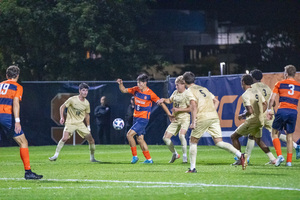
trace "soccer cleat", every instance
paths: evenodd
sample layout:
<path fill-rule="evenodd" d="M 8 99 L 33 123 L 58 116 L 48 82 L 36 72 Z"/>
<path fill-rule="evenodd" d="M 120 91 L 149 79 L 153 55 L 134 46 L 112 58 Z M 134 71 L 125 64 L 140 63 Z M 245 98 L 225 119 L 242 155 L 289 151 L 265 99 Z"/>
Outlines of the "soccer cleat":
<path fill-rule="evenodd" d="M 276 163 L 276 159 L 272 160 L 271 162 L 271 160 L 264 165 L 274 165 Z"/>
<path fill-rule="evenodd" d="M 136 162 L 140 159 L 136 156 L 133 156 L 131 163 L 132 164 L 138 163 Z"/>
<path fill-rule="evenodd" d="M 31 179 L 39 179 L 43 178 L 43 175 L 37 175 L 36 173 L 29 171 L 31 172 L 25 172 L 25 176 L 24 177 L 26 180 Z"/>
<path fill-rule="evenodd" d="M 187 163 L 188 162 L 187 157 L 188 156 L 183 156 L 183 163 Z"/>
<path fill-rule="evenodd" d="M 240 159 L 243 171 L 244 170 L 245 170 L 247 166 L 247 154 L 242 154 Z"/>
<path fill-rule="evenodd" d="M 94 158 L 89 160 L 91 161 L 89 162 L 101 162 L 99 161 Z"/>
<path fill-rule="evenodd" d="M 292 163 L 291 162 L 287 162 L 286 165 L 286 166 L 291 167 L 292 165 Z"/>
<path fill-rule="evenodd" d="M 146 160 L 142 163 L 145 164 L 153 164 L 153 160 L 152 159 L 150 160 Z"/>
<path fill-rule="evenodd" d="M 187 173 L 197 173 L 197 170 L 195 168 L 191 170 L 189 167 L 188 171 L 184 172 Z"/>
<path fill-rule="evenodd" d="M 48 158 L 50 159 L 48 160 L 52 161 L 56 161 L 58 157 L 59 156 L 53 156 Z"/>
<path fill-rule="evenodd" d="M 236 156 L 235 155 L 234 160 L 238 161 L 240 159 Z M 248 157 L 247 160 L 248 165 L 250 161 Z M 234 164 L 233 162 L 232 166 Z"/>
<path fill-rule="evenodd" d="M 297 145 L 296 150 L 296 159 L 300 159 L 300 145 Z"/>
<path fill-rule="evenodd" d="M 174 163 L 175 160 L 180 158 L 180 155 L 178 154 L 173 154 L 171 160 L 170 159 L 169 163 Z"/>
<path fill-rule="evenodd" d="M 280 166 L 280 165 L 284 160 L 283 156 L 281 155 L 280 154 L 276 160 L 275 166 L 277 167 Z"/>

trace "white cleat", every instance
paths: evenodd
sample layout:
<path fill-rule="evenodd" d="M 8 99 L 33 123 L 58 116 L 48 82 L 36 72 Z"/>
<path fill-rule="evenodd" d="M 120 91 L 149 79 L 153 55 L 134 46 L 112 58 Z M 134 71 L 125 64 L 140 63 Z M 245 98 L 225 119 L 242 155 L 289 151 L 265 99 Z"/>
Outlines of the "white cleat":
<path fill-rule="evenodd" d="M 180 155 L 178 154 L 173 154 L 171 160 L 170 159 L 169 163 L 174 163 L 175 160 L 180 158 Z"/>
<path fill-rule="evenodd" d="M 95 159 L 90 159 L 91 162 L 101 162 Z"/>
<path fill-rule="evenodd" d="M 52 161 L 56 161 L 58 157 L 59 156 L 53 156 L 48 158 L 50 159 L 48 160 Z"/>
<path fill-rule="evenodd" d="M 278 156 L 278 157 L 275 164 L 276 167 L 280 166 L 280 165 L 284 160 L 283 156 L 282 155 Z"/>
<path fill-rule="evenodd" d="M 183 156 L 183 163 L 187 163 L 188 161 L 187 156 Z"/>

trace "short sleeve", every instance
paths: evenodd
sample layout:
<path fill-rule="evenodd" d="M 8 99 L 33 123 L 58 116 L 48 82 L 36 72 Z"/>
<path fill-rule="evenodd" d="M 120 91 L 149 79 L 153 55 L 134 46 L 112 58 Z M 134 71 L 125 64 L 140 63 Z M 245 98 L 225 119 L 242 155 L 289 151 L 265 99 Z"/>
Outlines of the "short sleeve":
<path fill-rule="evenodd" d="M 277 94 L 280 92 L 278 91 L 280 86 L 280 82 L 277 82 L 274 87 L 272 92 Z"/>
<path fill-rule="evenodd" d="M 65 101 L 64 105 L 67 107 L 69 107 L 71 105 L 72 101 L 72 97 L 71 97 Z"/>
<path fill-rule="evenodd" d="M 138 86 L 134 86 L 136 87 L 128 88 L 127 89 L 128 93 L 132 94 L 133 96 L 138 89 Z"/>
<path fill-rule="evenodd" d="M 18 85 L 17 88 L 17 90 L 15 94 L 14 99 L 16 97 L 21 101 L 22 101 L 23 89 L 24 88 L 20 85 Z"/>
<path fill-rule="evenodd" d="M 246 107 L 247 106 L 251 106 L 250 98 L 249 97 L 248 92 L 245 92 L 242 96 L 244 106 Z"/>

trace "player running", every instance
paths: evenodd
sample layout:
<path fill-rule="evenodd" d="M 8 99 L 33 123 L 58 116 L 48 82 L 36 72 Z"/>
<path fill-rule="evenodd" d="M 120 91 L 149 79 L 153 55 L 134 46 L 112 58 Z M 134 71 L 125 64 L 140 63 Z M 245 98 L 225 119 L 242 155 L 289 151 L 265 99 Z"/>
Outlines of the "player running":
<path fill-rule="evenodd" d="M 28 146 L 28 142 L 23 131 L 21 127 L 20 120 L 20 102 L 22 99 L 23 91 L 23 87 L 17 83 L 20 73 L 20 69 L 16 66 L 12 65 L 7 68 L 6 73 L 7 80 L 0 83 L 0 130 L 2 129 L 5 134 L 12 134 L 14 139 L 20 147 L 20 154 L 25 170 L 25 179 L 41 179 L 43 176 L 35 173 L 31 171 L 30 161 L 29 154 Z"/>

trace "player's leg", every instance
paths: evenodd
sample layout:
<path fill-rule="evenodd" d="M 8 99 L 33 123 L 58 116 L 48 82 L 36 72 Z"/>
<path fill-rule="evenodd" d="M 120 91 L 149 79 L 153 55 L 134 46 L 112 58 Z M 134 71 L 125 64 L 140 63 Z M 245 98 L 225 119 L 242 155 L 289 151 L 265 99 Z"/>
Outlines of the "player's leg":
<path fill-rule="evenodd" d="M 180 157 L 180 156 L 175 149 L 174 146 L 173 142 L 171 141 L 171 137 L 174 135 L 172 134 L 167 131 L 166 131 L 163 137 L 163 140 L 169 149 L 172 153 L 172 157 L 170 161 L 169 162 L 169 163 L 173 163 L 174 161 Z"/>
<path fill-rule="evenodd" d="M 137 140 L 141 148 L 146 159 L 143 163 L 146 164 L 152 164 L 153 162 L 153 161 L 150 155 L 147 144 L 144 139 L 144 135 L 137 135 Z"/>
<path fill-rule="evenodd" d="M 67 127 L 65 127 L 62 138 L 60 140 L 57 145 L 56 150 L 54 156 L 50 157 L 49 158 L 50 161 L 56 161 L 59 155 L 59 154 L 65 143 L 65 142 L 74 134 L 66 131 L 65 132 L 66 128 Z"/>
<path fill-rule="evenodd" d="M 279 139 L 284 142 L 287 143 L 287 136 L 281 132 L 280 131 Z M 297 149 L 297 145 L 298 147 L 297 143 L 296 143 L 293 141 L 292 140 L 293 148 Z"/>
<path fill-rule="evenodd" d="M 94 155 L 95 151 L 95 141 L 91 134 L 90 133 L 86 135 L 85 136 L 84 138 L 88 141 L 89 145 L 90 155 L 90 161 L 93 162 L 98 162 L 100 161 L 96 160 Z"/>
<path fill-rule="evenodd" d="M 262 138 L 254 138 L 256 143 L 257 143 L 257 144 L 261 149 L 268 157 L 270 161 L 270 163 L 275 164 L 276 160 L 276 159 L 272 153 L 269 148 L 261 139 Z"/>
<path fill-rule="evenodd" d="M 183 157 L 183 163 L 187 163 L 187 147 L 186 134 L 187 130 L 183 129 L 181 129 L 179 133 L 179 138 L 181 142 Z"/>
<path fill-rule="evenodd" d="M 196 166 L 197 150 L 197 145 L 199 141 L 200 138 L 197 138 L 193 136 L 191 136 L 190 139 L 190 148 L 189 152 L 190 162 L 190 167 L 188 171 L 185 172 L 188 173 L 194 173 L 198 172 L 196 170 Z"/>
<path fill-rule="evenodd" d="M 241 152 L 232 145 L 229 143 L 223 141 L 222 138 L 213 138 L 213 140 L 216 146 L 227 151 L 232 153 L 238 157 L 239 158 L 241 158 L 241 154 L 242 156 Z"/>
<path fill-rule="evenodd" d="M 134 137 L 136 134 L 136 132 L 134 130 L 130 129 L 127 133 L 127 135 L 126 136 L 131 149 L 132 155 L 133 157 L 131 163 L 134 164 L 139 160 L 137 156 L 137 151 L 136 142 L 134 138 Z"/>
<path fill-rule="evenodd" d="M 287 158 L 286 165 L 288 166 L 292 166 L 292 162 L 293 146 L 293 133 L 289 133 L 291 134 L 287 134 L 286 139 L 287 137 Z"/>
<path fill-rule="evenodd" d="M 252 151 L 255 145 L 255 141 L 253 137 L 254 136 L 249 135 L 248 137 L 247 144 L 245 150 L 245 154 L 247 154 L 247 160 L 248 162 L 251 156 Z"/>

